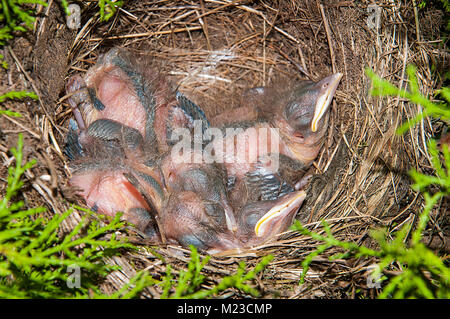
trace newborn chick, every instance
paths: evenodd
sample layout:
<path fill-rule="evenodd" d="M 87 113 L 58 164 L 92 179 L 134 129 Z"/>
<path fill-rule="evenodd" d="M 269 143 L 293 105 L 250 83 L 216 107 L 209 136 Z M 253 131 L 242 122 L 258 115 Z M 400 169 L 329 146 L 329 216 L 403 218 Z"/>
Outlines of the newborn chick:
<path fill-rule="evenodd" d="M 210 254 L 239 247 L 238 241 L 235 236 L 227 227 L 224 217 L 224 211 L 223 207 L 215 202 L 208 201 L 202 198 L 196 193 L 192 191 L 181 191 L 170 195 L 168 199 L 167 204 L 162 211 L 161 218 L 161 228 L 168 241 L 174 243 L 179 244 L 187 248 L 189 245 L 193 245 L 200 250 L 206 251 Z"/>
<path fill-rule="evenodd" d="M 114 139 L 115 134 L 113 130 L 106 134 L 111 127 L 109 121 L 100 120 L 92 123 L 90 127 L 83 131 L 79 129 L 77 123 L 71 120 L 64 150 L 69 159 L 72 176 L 70 184 L 80 189 L 80 195 L 84 197 L 88 206 L 102 214 L 113 216 L 120 211 L 124 213 L 124 218 L 132 223 L 152 241 L 159 242 L 159 235 L 152 212 L 161 207 L 164 197 L 162 187 L 161 177 L 158 170 L 129 160 L 126 155 L 133 148 L 126 144 L 122 144 L 120 139 Z M 145 191 L 153 200 L 151 206 L 125 175 L 134 175 L 141 182 Z M 98 137 L 98 132 L 105 133 Z"/>
<path fill-rule="evenodd" d="M 88 71 L 84 79 L 78 76 L 72 77 L 67 83 L 67 91 L 70 95 L 69 101 L 77 122 L 71 121 L 64 151 L 71 161 L 70 165 L 73 174 L 71 184 L 80 188 L 88 205 L 105 214 L 113 215 L 118 211 L 124 211 L 126 219 L 135 223 L 138 229 L 151 233 L 146 223 L 154 228 L 147 215 L 161 214 L 166 198 L 187 190 L 196 191 L 202 200 L 214 202 L 225 225 L 231 230 L 236 231 L 236 224 L 231 207 L 227 202 L 225 187 L 219 176 L 225 176 L 218 165 L 173 165 L 168 152 L 173 142 L 169 138 L 174 128 L 183 128 L 192 129 L 195 120 L 201 120 L 205 129 L 209 125 L 202 111 L 193 103 L 178 92 L 172 91 L 162 77 L 158 77 L 130 54 L 124 50 L 114 49 L 99 59 L 96 65 Z"/>
<path fill-rule="evenodd" d="M 223 223 L 229 231 L 233 233 L 237 231 L 237 226 L 233 210 L 228 201 L 226 189 L 226 172 L 222 166 L 215 163 L 196 163 L 191 161 L 183 162 L 178 162 L 178 157 L 172 153 L 166 156 L 161 164 L 161 171 L 163 175 L 166 189 L 168 193 L 194 192 L 201 201 L 210 203 L 208 211 L 218 219 L 218 223 Z M 187 157 L 192 159 L 195 155 L 195 151 L 191 151 L 192 155 Z"/>
<path fill-rule="evenodd" d="M 190 191 L 185 191 L 172 195 L 168 200 L 167 205 L 161 215 L 161 228 L 169 242 L 176 243 L 186 247 L 193 245 L 200 250 L 213 254 L 228 251 L 238 252 L 259 244 L 263 243 L 289 228 L 292 224 L 294 218 L 306 195 L 304 191 L 296 191 L 272 201 L 262 201 L 247 203 L 237 214 L 237 233 L 230 232 L 218 216 L 223 215 L 221 206 L 201 198 L 197 193 Z"/>
<path fill-rule="evenodd" d="M 306 165 L 311 163 L 316 157 L 323 143 L 323 139 L 328 128 L 329 108 L 338 85 L 342 77 L 342 73 L 337 73 L 323 79 L 316 83 L 309 81 L 305 81 L 293 84 L 293 87 L 285 87 L 284 90 L 263 89 L 261 94 L 262 102 L 257 104 L 262 118 L 269 122 L 274 127 L 278 129 L 284 147 L 282 153 L 301 162 Z"/>
<path fill-rule="evenodd" d="M 254 144 L 244 137 L 245 144 L 235 144 L 235 137 L 225 136 L 225 142 L 232 142 L 233 148 L 241 151 L 237 157 L 226 150 L 223 155 L 229 160 L 223 165 L 213 163 L 177 162 L 170 152 L 175 142 L 170 138 L 177 128 L 187 129 L 192 133 L 194 121 L 201 120 L 204 131 L 210 125 L 200 108 L 170 87 L 166 81 L 143 62 L 122 49 L 113 49 L 101 58 L 95 66 L 89 70 L 84 79 L 76 75 L 68 81 L 69 102 L 77 122 L 71 121 L 65 151 L 70 160 L 72 175 L 71 184 L 82 189 L 81 193 L 90 207 L 104 214 L 113 215 L 118 211 L 124 211 L 125 217 L 156 242 L 167 241 L 187 246 L 192 244 L 202 250 L 215 252 L 258 244 L 287 229 L 304 199 L 304 192 L 295 192 L 284 170 L 276 170 L 272 164 L 271 150 L 263 149 L 274 140 L 279 141 L 276 160 L 281 159 L 280 167 L 294 166 L 303 169 L 317 156 L 326 128 L 327 110 L 341 75 L 332 76 L 317 83 L 305 83 L 275 93 L 268 89 L 257 89 L 252 99 L 259 119 L 246 127 L 265 128 L 271 133 Z M 250 153 L 257 159 L 253 162 L 245 160 Z M 244 189 L 250 195 L 242 197 Z M 237 121 L 236 126 L 241 127 L 243 122 Z"/>
<path fill-rule="evenodd" d="M 306 197 L 305 191 L 294 191 L 275 200 L 260 201 L 247 203 L 238 213 L 238 217 L 239 230 L 237 236 L 240 241 L 242 246 L 247 247 L 260 244 L 289 229 L 292 224 L 298 210 Z"/>
<path fill-rule="evenodd" d="M 209 124 L 202 110 L 179 92 L 173 90 L 162 74 L 154 69 L 145 58 L 140 58 L 123 49 L 114 48 L 99 58 L 95 66 L 88 70 L 84 78 L 77 76 L 70 78 L 67 85 L 67 92 L 72 94 L 69 101 L 82 130 L 90 126 L 94 122 L 100 119 L 107 119 L 133 129 L 140 133 L 144 142 L 140 144 L 147 150 L 147 154 L 159 154 L 168 151 L 173 143 L 170 139 L 173 130 L 177 128 L 193 128 L 193 120 L 200 120 L 206 128 Z"/>
<path fill-rule="evenodd" d="M 337 87 L 342 77 L 342 73 L 336 73 L 316 83 L 309 81 L 304 81 L 288 85 L 266 88 L 254 88 L 243 99 L 249 103 L 241 108 L 254 110 L 246 113 L 255 119 L 243 122 L 238 119 L 231 119 L 224 114 L 212 121 L 217 125 L 219 121 L 223 123 L 222 130 L 225 136 L 223 140 L 215 141 L 214 148 L 217 154 L 223 158 L 229 175 L 233 177 L 236 184 L 248 184 L 257 183 L 262 191 L 266 182 L 266 193 L 261 199 L 273 199 L 293 191 L 298 183 L 320 151 L 327 129 L 329 114 L 328 110 Z M 239 193 L 243 193 L 242 186 L 237 188 Z M 238 112 L 232 109 L 230 116 Z"/>

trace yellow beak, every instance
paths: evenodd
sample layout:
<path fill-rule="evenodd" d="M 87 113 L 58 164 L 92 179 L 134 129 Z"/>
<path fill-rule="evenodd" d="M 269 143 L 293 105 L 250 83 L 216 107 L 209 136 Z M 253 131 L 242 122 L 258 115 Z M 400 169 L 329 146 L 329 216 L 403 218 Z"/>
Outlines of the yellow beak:
<path fill-rule="evenodd" d="M 331 103 L 333 97 L 335 93 L 337 87 L 343 75 L 342 73 L 336 73 L 320 81 L 328 84 L 325 90 L 321 94 L 318 99 L 315 108 L 315 110 L 311 125 L 312 132 L 316 132 L 318 128 L 318 124 L 320 120 L 323 116 Z"/>
<path fill-rule="evenodd" d="M 290 197 L 285 201 L 277 205 L 272 208 L 264 215 L 259 219 L 255 226 L 254 230 L 257 237 L 262 237 L 273 220 L 278 218 L 282 218 L 287 215 L 295 209 L 298 208 L 305 198 L 307 194 L 303 191 L 297 191 L 294 197 Z"/>

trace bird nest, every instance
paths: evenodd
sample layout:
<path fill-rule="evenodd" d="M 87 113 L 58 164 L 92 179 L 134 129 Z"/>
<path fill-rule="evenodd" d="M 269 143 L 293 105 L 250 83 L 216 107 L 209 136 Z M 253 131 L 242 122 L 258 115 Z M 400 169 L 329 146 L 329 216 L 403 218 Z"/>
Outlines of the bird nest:
<path fill-rule="evenodd" d="M 441 128 L 428 118 L 401 136 L 396 134 L 397 126 L 421 112 L 421 107 L 398 97 L 375 98 L 370 95 L 371 83 L 364 72 L 366 67 L 400 87 L 407 88 L 406 65 L 416 64 L 420 90 L 427 96 L 442 84 L 429 67 L 432 63 L 438 68 L 443 66 L 444 54 L 432 40 L 438 38 L 443 19 L 441 11 L 425 10 L 419 14 L 420 25 L 416 23 L 411 1 L 378 1 L 375 7 L 368 1 L 321 2 L 312 0 L 268 1 L 146 1 L 127 1 L 109 21 L 101 22 L 94 3 L 83 0 L 81 28 L 73 32 L 66 27 L 64 14 L 58 3 L 51 1 L 48 7 L 42 8 L 33 34 L 17 38 L 2 52 L 12 68 L 1 73 L 2 88 L 32 89 L 40 96 L 37 102 L 8 102 L 7 107 L 22 114 L 22 118 L 0 117 L 1 132 L 0 151 L 4 165 L 0 168 L 1 176 L 6 176 L 6 165 L 10 159 L 7 150 L 16 144 L 18 132 L 24 133 L 24 158 L 37 158 L 38 165 L 27 172 L 23 197 L 29 207 L 45 205 L 49 214 L 59 214 L 67 210 L 72 203 L 83 203 L 68 186 L 69 171 L 62 151 L 68 120 L 72 115 L 64 91 L 65 82 L 72 74 L 83 74 L 95 63 L 99 55 L 117 46 L 152 57 L 160 70 L 169 76 L 182 92 L 205 109 L 208 117 L 218 114 L 224 109 L 237 106 L 244 89 L 268 84 L 281 78 L 318 80 L 338 71 L 344 75 L 331 108 L 330 127 L 323 147 L 313 165 L 315 175 L 307 189 L 308 196 L 296 217 L 305 225 L 321 233 L 320 220 L 326 220 L 336 238 L 370 246 L 369 229 L 388 226 L 393 231 L 405 223 L 413 225 L 423 205 L 422 197 L 411 190 L 407 172 L 410 168 L 427 169 L 430 165 L 426 141 Z M 258 263 L 263 256 L 272 254 L 274 258 L 254 283 L 264 296 L 293 298 L 316 297 L 352 297 L 358 289 L 370 297 L 375 292 L 366 286 L 367 269 L 376 260 L 366 259 L 328 260 L 337 249 L 330 249 L 314 260 L 303 285 L 298 284 L 304 258 L 321 243 L 294 231 L 289 231 L 268 242 L 236 256 L 213 257 L 202 271 L 208 278 L 204 286 L 217 284 L 223 276 L 233 274 L 242 260 L 250 267 Z M 163 276 L 169 264 L 174 274 L 186 268 L 190 252 L 175 246 L 158 246 L 148 250 L 143 245 L 141 250 L 109 259 L 109 263 L 120 265 L 123 269 L 111 273 L 102 285 L 104 292 L 113 292 L 123 286 L 139 269 L 145 269 L 155 276 Z M 75 211 L 63 225 L 67 232 L 78 223 L 82 212 Z M 144 290 L 143 296 L 157 298 L 161 292 L 156 287 Z M 241 296 L 239 291 L 231 289 L 221 293 L 227 296 Z M 434 213 L 439 214 L 439 206 Z"/>

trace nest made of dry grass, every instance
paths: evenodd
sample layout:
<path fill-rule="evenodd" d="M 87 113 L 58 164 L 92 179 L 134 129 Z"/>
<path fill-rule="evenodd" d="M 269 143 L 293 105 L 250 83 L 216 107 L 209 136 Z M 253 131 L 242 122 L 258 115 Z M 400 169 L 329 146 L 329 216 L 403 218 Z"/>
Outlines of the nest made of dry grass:
<path fill-rule="evenodd" d="M 179 85 L 179 89 L 204 108 L 209 117 L 219 113 L 226 107 L 236 107 L 241 92 L 250 87 L 265 85 L 280 77 L 315 80 L 338 71 L 344 74 L 333 104 L 329 132 L 325 145 L 314 164 L 317 175 L 308 187 L 308 197 L 297 217 L 306 225 L 318 227 L 322 219 L 327 220 L 337 238 L 371 245 L 368 230 L 385 225 L 393 231 L 405 223 L 413 224 L 423 204 L 420 196 L 411 191 L 407 174 L 409 168 L 426 169 L 430 167 L 426 141 L 440 129 L 439 124 L 426 119 L 403 136 L 395 135 L 397 125 L 421 111 L 420 107 L 398 97 L 376 98 L 369 96 L 370 83 L 364 72 L 366 66 L 399 87 L 407 87 L 406 66 L 412 63 L 418 67 L 419 86 L 424 94 L 429 94 L 442 84 L 430 68 L 431 62 L 439 68 L 444 66 L 448 53 L 431 40 L 438 39 L 443 17 L 439 10 L 424 10 L 419 17 L 420 25 L 415 25 L 413 8 L 409 1 L 377 1 L 381 14 L 380 28 L 372 28 L 367 22 L 369 1 L 322 2 L 311 0 L 269 1 L 229 1 L 225 0 L 181 1 L 128 1 L 110 21 L 101 24 L 94 3 L 82 1 L 82 28 L 72 32 L 64 25 L 64 16 L 58 3 L 50 1 L 48 8 L 41 8 L 34 33 L 14 40 L 13 44 L 5 49 L 4 55 L 13 67 L 2 73 L 2 89 L 33 89 L 40 97 L 37 103 L 7 102 L 7 107 L 22 113 L 24 117 L 16 119 L 5 116 L 0 119 L 2 134 L 0 153 L 2 159 L 1 176 L 6 176 L 6 166 L 12 160 L 7 150 L 15 144 L 17 132 L 25 133 L 25 158 L 37 158 L 39 164 L 27 173 L 27 182 L 22 195 L 29 206 L 43 205 L 49 208 L 48 214 L 64 213 L 72 202 L 79 202 L 67 186 L 69 172 L 61 150 L 71 112 L 64 95 L 64 83 L 70 75 L 84 72 L 95 63 L 98 55 L 117 45 L 153 57 L 163 71 Z M 329 260 L 325 257 L 316 259 L 306 277 L 306 284 L 298 286 L 302 261 L 319 243 L 290 230 L 275 240 L 237 256 L 221 258 L 213 257 L 203 271 L 209 277 L 205 287 L 234 272 L 239 261 L 244 260 L 250 265 L 256 264 L 262 255 L 273 254 L 275 258 L 256 282 L 264 296 L 296 298 L 309 297 L 352 297 L 358 288 L 371 297 L 376 292 L 366 287 L 366 270 L 375 260 Z M 122 270 L 111 273 L 103 285 L 105 293 L 120 288 L 139 269 L 146 269 L 156 276 L 163 276 L 169 263 L 175 274 L 186 266 L 188 252 L 178 247 L 156 247 L 154 251 L 165 258 L 165 263 L 146 250 L 112 258 L 110 262 L 122 266 Z M 438 228 L 443 221 L 442 207 L 437 207 L 432 215 L 433 227 Z M 69 230 L 79 222 L 79 215 L 74 212 L 63 227 Z M 157 298 L 161 292 L 154 288 L 145 290 L 143 296 Z M 228 290 L 222 296 L 239 296 L 238 291 Z"/>

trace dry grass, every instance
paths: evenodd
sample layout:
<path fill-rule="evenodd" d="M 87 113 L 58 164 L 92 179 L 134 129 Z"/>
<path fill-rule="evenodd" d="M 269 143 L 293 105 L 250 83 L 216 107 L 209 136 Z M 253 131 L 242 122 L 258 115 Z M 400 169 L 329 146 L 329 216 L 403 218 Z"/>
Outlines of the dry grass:
<path fill-rule="evenodd" d="M 29 206 L 46 205 L 50 214 L 64 212 L 72 202 L 80 203 L 67 186 L 69 171 L 61 151 L 70 111 L 63 90 L 65 79 L 73 74 L 85 72 L 94 63 L 99 55 L 114 46 L 121 46 L 154 57 L 163 72 L 168 74 L 184 93 L 206 109 L 207 116 L 218 114 L 226 107 L 238 105 L 240 93 L 247 88 L 267 84 L 281 77 L 316 80 L 335 71 L 343 72 L 344 76 L 333 103 L 329 134 L 324 147 L 313 165 L 317 174 L 308 189 L 308 199 L 299 213 L 299 220 L 314 227 L 322 219 L 328 220 L 336 237 L 370 245 L 368 229 L 385 225 L 394 231 L 404 223 L 413 223 L 422 204 L 422 198 L 410 190 L 407 170 L 412 167 L 427 170 L 430 165 L 425 141 L 442 128 L 426 119 L 403 136 L 395 135 L 395 129 L 399 124 L 421 111 L 420 107 L 397 97 L 380 99 L 369 96 L 370 83 L 364 73 L 365 66 L 400 87 L 407 87 L 406 65 L 413 63 L 418 67 L 419 87 L 427 95 L 442 84 L 430 68 L 430 62 L 441 68 L 448 58 L 448 52 L 434 42 L 439 36 L 436 30 L 442 23 L 442 15 L 432 10 L 421 12 L 416 26 L 411 1 L 377 1 L 382 10 L 380 29 L 368 27 L 367 1 L 342 1 L 322 6 L 315 0 L 265 1 L 228 1 L 224 0 L 182 1 L 130 1 L 108 23 L 100 23 L 93 4 L 88 1 L 83 13 L 82 28 L 73 34 L 62 23 L 61 9 L 53 1 L 36 23 L 36 32 L 27 39 L 19 38 L 4 54 L 12 67 L 2 75 L 2 88 L 33 89 L 40 97 L 39 103 L 5 102 L 6 107 L 23 113 L 23 118 L 14 119 L 4 116 L 0 120 L 3 135 L 0 142 L 1 176 L 6 176 L 6 166 L 11 160 L 6 150 L 14 144 L 17 132 L 25 132 L 26 156 L 37 158 L 39 165 L 27 174 L 28 182 L 23 196 Z M 316 259 L 306 278 L 306 284 L 298 286 L 302 260 L 318 243 L 291 231 L 273 241 L 239 256 L 213 257 L 204 270 L 211 285 L 235 270 L 239 261 L 244 260 L 250 265 L 256 264 L 261 256 L 273 253 L 275 257 L 257 283 L 267 296 L 290 298 L 321 297 L 354 297 L 356 289 L 363 289 L 365 296 L 373 296 L 375 292 L 366 287 L 367 269 L 375 260 L 340 260 Z M 114 291 L 135 274 L 136 269 L 146 269 L 157 277 L 164 274 L 168 263 L 172 265 L 175 273 L 186 266 L 188 252 L 178 247 L 155 247 L 154 251 L 164 257 L 164 263 L 148 249 L 109 260 L 123 268 L 111 274 L 104 286 L 105 291 Z M 441 219 L 439 206 L 431 217 L 437 228 Z M 79 220 L 76 213 L 64 228 L 71 229 Z M 161 291 L 146 289 L 145 297 L 158 297 Z M 224 296 L 239 296 L 235 291 L 227 291 Z M 45 49 L 50 54 L 44 59 L 39 53 Z"/>

